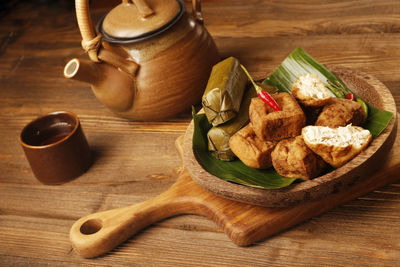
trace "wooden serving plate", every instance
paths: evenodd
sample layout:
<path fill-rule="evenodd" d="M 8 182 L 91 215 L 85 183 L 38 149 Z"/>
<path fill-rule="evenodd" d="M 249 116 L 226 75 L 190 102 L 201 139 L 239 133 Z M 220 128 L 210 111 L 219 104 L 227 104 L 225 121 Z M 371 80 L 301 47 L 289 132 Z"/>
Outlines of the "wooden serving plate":
<path fill-rule="evenodd" d="M 397 122 L 396 115 L 396 107 L 394 99 L 388 88 L 373 76 L 347 68 L 338 66 L 327 66 L 336 75 L 354 92 L 377 108 L 386 110 L 392 112 L 394 115 L 389 124 L 382 134 L 371 142 L 369 147 L 352 160 L 343 166 L 315 179 L 299 183 L 296 183 L 282 189 L 275 189 L 271 190 L 255 188 L 225 181 L 207 172 L 197 161 L 193 153 L 192 146 L 192 139 L 194 127 L 193 120 L 190 124 L 186 132 L 183 145 L 183 157 L 184 165 L 195 182 L 208 191 L 223 197 L 242 202 L 257 205 L 269 207 L 282 207 L 294 205 L 306 201 L 311 201 L 320 199 L 332 193 L 340 192 L 361 181 L 381 167 L 384 158 L 394 143 Z"/>

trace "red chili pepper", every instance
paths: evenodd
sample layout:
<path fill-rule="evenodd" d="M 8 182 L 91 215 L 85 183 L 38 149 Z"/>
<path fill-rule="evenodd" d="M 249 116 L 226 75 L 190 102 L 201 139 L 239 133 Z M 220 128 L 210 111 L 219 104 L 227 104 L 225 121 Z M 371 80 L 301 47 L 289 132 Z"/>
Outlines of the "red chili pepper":
<path fill-rule="evenodd" d="M 281 111 L 282 110 L 273 97 L 267 92 L 263 90 L 261 90 L 257 92 L 257 95 L 268 105 L 272 108 L 277 111 Z"/>
<path fill-rule="evenodd" d="M 258 97 L 262 99 L 263 101 L 264 102 L 272 108 L 277 111 L 281 111 L 282 110 L 273 97 L 267 92 L 263 90 L 260 86 L 256 84 L 246 69 L 242 64 L 241 66 L 242 68 L 250 80 L 254 87 L 257 93 Z"/>
<path fill-rule="evenodd" d="M 347 93 L 346 95 L 346 99 L 348 99 L 354 101 L 355 101 L 355 97 L 354 94 L 350 93 Z"/>

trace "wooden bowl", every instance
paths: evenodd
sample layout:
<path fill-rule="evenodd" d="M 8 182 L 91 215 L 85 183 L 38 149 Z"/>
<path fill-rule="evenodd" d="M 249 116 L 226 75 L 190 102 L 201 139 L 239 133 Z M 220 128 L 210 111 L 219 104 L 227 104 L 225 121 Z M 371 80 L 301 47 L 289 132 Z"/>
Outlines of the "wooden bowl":
<path fill-rule="evenodd" d="M 225 181 L 207 172 L 197 161 L 193 153 L 192 146 L 192 139 L 194 127 L 192 120 L 186 132 L 183 144 L 183 162 L 188 171 L 195 182 L 208 191 L 223 197 L 241 202 L 268 207 L 282 207 L 294 205 L 302 202 L 318 200 L 330 194 L 340 192 L 345 190 L 369 176 L 381 166 L 381 163 L 385 161 L 385 156 L 392 146 L 396 135 L 397 120 L 396 117 L 396 107 L 394 99 L 388 88 L 378 80 L 372 76 L 355 70 L 339 66 L 327 66 L 336 75 L 354 92 L 366 101 L 378 108 L 392 112 L 394 115 L 386 129 L 375 139 L 372 142 L 367 149 L 363 151 L 356 157 L 341 167 L 315 179 L 299 183 L 280 189 L 271 189 L 273 190 L 255 188 Z"/>

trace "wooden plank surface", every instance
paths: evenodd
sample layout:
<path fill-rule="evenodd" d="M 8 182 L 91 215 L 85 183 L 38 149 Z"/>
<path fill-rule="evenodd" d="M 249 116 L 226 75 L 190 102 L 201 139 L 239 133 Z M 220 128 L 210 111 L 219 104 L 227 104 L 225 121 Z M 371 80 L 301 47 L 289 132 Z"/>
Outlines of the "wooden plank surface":
<path fill-rule="evenodd" d="M 400 261 L 400 182 L 375 191 L 253 246 L 244 248 L 235 246 L 213 222 L 200 216 L 186 215 L 166 220 L 146 229 L 106 256 L 89 260 L 83 259 L 72 251 L 67 232 L 75 220 L 89 213 L 133 204 L 155 196 L 167 189 L 176 179 L 182 164 L 174 148 L 174 140 L 184 132 L 190 119 L 190 110 L 166 122 L 130 122 L 117 118 L 97 101 L 86 84 L 65 80 L 62 76 L 63 65 L 72 57 L 86 58 L 80 47 L 80 38 L 74 15 L 73 1 L 22 1 L 5 13 L 0 13 L 0 174 L 0 266 L 31 265 L 91 265 L 186 266 L 190 264 L 204 266 L 327 265 L 339 266 L 358 265 L 375 265 L 396 266 Z M 265 1 L 211 0 L 202 2 L 205 25 L 213 36 L 222 56 L 236 56 L 245 64 L 254 76 L 260 78 L 271 72 L 292 49 L 301 46 L 324 64 L 338 64 L 360 70 L 375 76 L 390 89 L 400 111 L 400 4 L 399 0 L 363 1 Z M 78 114 L 90 145 L 96 154 L 95 162 L 90 171 L 74 181 L 61 186 L 47 186 L 39 184 L 33 176 L 18 143 L 19 132 L 25 124 L 38 115 L 64 108 Z M 115 1 L 99 1 L 93 1 L 93 19 L 99 19 Z"/>

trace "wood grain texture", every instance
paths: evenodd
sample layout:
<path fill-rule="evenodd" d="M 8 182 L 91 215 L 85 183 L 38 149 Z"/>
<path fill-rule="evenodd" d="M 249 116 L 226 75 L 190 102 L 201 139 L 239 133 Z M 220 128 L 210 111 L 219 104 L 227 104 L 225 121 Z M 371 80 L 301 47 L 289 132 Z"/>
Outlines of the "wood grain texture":
<path fill-rule="evenodd" d="M 182 164 L 174 148 L 174 140 L 184 133 L 191 118 L 189 109 L 172 119 L 162 122 L 131 122 L 118 118 L 97 100 L 87 85 L 66 80 L 62 75 L 64 65 L 72 57 L 87 58 L 80 45 L 81 37 L 76 23 L 73 2 L 69 1 L 21 1 L 6 12 L 0 14 L 0 143 L 0 266 L 46 266 L 50 265 L 99 266 L 186 266 L 190 264 L 198 266 L 376 266 L 397 266 L 400 259 L 400 233 L 398 225 L 400 218 L 400 185 L 398 181 L 354 200 L 250 247 L 237 247 L 214 222 L 201 216 L 189 215 L 173 217 L 145 229 L 105 256 L 87 260 L 73 252 L 68 235 L 69 229 L 77 219 L 91 213 L 122 207 L 150 199 L 168 189 L 177 179 Z M 374 76 L 389 88 L 395 99 L 397 111 L 400 107 L 400 71 L 398 64 L 400 57 L 400 2 L 396 0 L 350 0 L 346 1 L 314 0 L 310 1 L 202 0 L 202 11 L 205 25 L 215 40 L 221 56 L 237 56 L 255 78 L 261 78 L 273 70 L 290 51 L 300 46 L 322 63 L 339 65 L 362 71 Z M 96 154 L 94 165 L 82 177 L 61 186 L 43 186 L 33 177 L 17 138 L 22 127 L 36 116 L 61 109 L 68 110 L 78 114 L 90 146 Z M 91 2 L 92 19 L 97 21 L 113 6 L 121 2 L 116 0 L 96 0 Z M 400 173 L 393 173 L 394 178 L 400 179 Z"/>
<path fill-rule="evenodd" d="M 328 66 L 351 90 L 376 107 L 392 112 L 394 115 L 386 128 L 379 137 L 375 138 L 371 144 L 355 158 L 343 166 L 323 175 L 311 180 L 300 183 L 296 183 L 282 189 L 268 190 L 244 186 L 225 181 L 207 172 L 197 161 L 192 149 L 192 138 L 194 130 L 193 120 L 186 131 L 184 143 L 184 164 L 193 180 L 205 189 L 220 196 L 246 203 L 269 207 L 283 207 L 295 205 L 307 201 L 312 201 L 324 198 L 329 194 L 333 192 L 337 193 L 346 190 L 351 186 L 363 180 L 371 173 L 382 167 L 383 160 L 393 145 L 396 135 L 396 128 L 397 124 L 396 113 L 396 106 L 393 97 L 390 92 L 382 83 L 372 76 L 358 71 L 333 65 Z"/>

